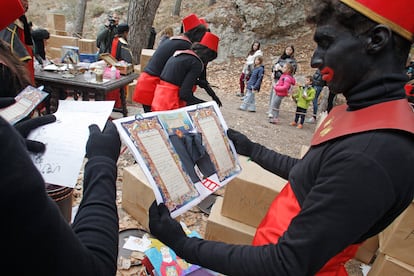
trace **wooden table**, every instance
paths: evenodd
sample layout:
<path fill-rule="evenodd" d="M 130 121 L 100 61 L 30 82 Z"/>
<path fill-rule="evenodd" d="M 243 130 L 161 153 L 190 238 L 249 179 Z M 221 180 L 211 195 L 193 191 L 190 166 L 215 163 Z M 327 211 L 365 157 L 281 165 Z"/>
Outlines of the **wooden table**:
<path fill-rule="evenodd" d="M 123 116 L 127 117 L 126 95 L 125 86 L 138 78 L 138 74 L 134 73 L 127 75 L 121 75 L 121 78 L 114 80 L 110 80 L 99 83 L 95 81 L 95 77 L 93 74 L 93 81 L 85 81 L 83 74 L 76 75 L 70 78 L 65 77 L 64 73 L 37 70 L 35 73 L 35 77 L 36 85 L 39 86 L 43 85 L 45 91 L 51 94 L 50 101 L 50 112 L 53 113 L 57 110 L 60 93 L 63 90 L 71 90 L 81 94 L 82 100 L 87 101 L 91 98 L 93 98 L 98 101 L 105 100 L 106 93 L 116 89 L 120 89 L 120 94 L 122 106 L 121 110 L 114 109 L 114 111 L 118 111 L 122 112 Z"/>

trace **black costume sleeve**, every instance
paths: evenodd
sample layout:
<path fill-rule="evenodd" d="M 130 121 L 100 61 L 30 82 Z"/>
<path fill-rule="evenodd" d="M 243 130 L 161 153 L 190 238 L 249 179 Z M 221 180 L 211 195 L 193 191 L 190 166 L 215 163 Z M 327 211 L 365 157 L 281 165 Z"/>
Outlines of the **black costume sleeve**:
<path fill-rule="evenodd" d="M 255 143 L 253 151 L 250 159 L 265 169 L 285 179 L 288 179 L 288 176 L 291 169 L 299 160 L 286 155 L 280 154 L 275 151 L 269 149 L 262 145 Z"/>
<path fill-rule="evenodd" d="M 3 268 L 3 272 L 10 275 L 116 275 L 116 261 L 118 246 L 118 219 L 115 199 L 116 195 L 115 183 L 117 172 L 115 162 L 108 157 L 95 157 L 89 160 L 85 168 L 83 199 L 81 203 L 72 228 L 61 214 L 55 202 L 47 195 L 43 179 L 25 149 L 24 142 L 19 135 L 7 122 L 0 118 L 0 142 L 2 146 L 0 152 L 0 173 L 2 177 L 0 188 L 1 197 L 0 206 L 3 211 L 3 219 L 6 224 L 0 231 L 2 242 L 2 247 L 7 254 L 0 262 Z"/>
<path fill-rule="evenodd" d="M 413 142 L 409 135 L 396 135 L 390 131 L 382 133 L 367 133 L 348 138 L 336 143 L 327 143 L 322 146 L 312 147 L 302 160 L 296 162 L 289 175 L 289 180 L 301 207 L 301 211 L 292 221 L 288 229 L 275 244 L 260 246 L 234 245 L 194 238 L 187 239 L 178 255 L 188 261 L 227 275 L 313 275 L 322 268 L 327 261 L 351 244 L 359 243 L 383 230 L 412 200 L 412 183 L 404 175 L 414 161 L 414 153 L 405 151 L 413 146 Z M 279 170 L 284 171 L 283 167 L 289 167 L 291 160 L 278 160 L 281 156 L 269 153 L 267 149 L 261 148 L 262 157 L 257 153 L 252 159 L 268 167 L 274 160 L 275 171 Z M 396 162 L 400 156 L 404 155 L 404 162 Z M 378 147 L 388 147 L 385 151 L 378 152 Z M 369 174 L 365 173 L 369 169 Z"/>

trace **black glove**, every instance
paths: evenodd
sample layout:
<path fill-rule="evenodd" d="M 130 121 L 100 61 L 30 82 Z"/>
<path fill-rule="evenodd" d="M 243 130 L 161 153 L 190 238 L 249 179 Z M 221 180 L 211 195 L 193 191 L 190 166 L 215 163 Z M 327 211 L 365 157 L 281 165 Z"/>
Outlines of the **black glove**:
<path fill-rule="evenodd" d="M 91 158 L 97 156 L 105 156 L 110 158 L 116 162 L 118 159 L 120 152 L 121 143 L 119 135 L 115 126 L 112 122 L 108 120 L 102 133 L 99 128 L 95 123 L 89 126 L 90 135 L 86 145 L 86 157 Z"/>
<path fill-rule="evenodd" d="M 9 106 L 15 103 L 16 102 L 14 98 L 10 97 L 0 97 L 0 108 L 4 108 Z"/>
<path fill-rule="evenodd" d="M 235 130 L 228 128 L 227 133 L 228 137 L 232 140 L 236 150 L 239 154 L 250 157 L 252 154 L 255 143 L 254 143 L 250 140 L 243 134 Z"/>
<path fill-rule="evenodd" d="M 174 250 L 175 253 L 179 255 L 183 252 L 184 244 L 188 238 L 181 226 L 180 223 L 171 217 L 168 208 L 161 202 L 158 206 L 155 200 L 149 208 L 149 227 L 151 234 L 155 236 L 156 238 L 169 247 Z"/>
<path fill-rule="evenodd" d="M 220 108 L 222 105 L 222 104 L 220 100 L 216 94 L 207 81 L 204 82 L 208 83 L 206 85 L 206 87 L 203 87 L 209 96 L 213 97 L 212 98 L 218 105 Z"/>
<path fill-rule="evenodd" d="M 45 125 L 56 121 L 56 117 L 54 115 L 50 114 L 48 115 L 42 116 L 31 119 L 26 120 L 16 123 L 14 126 L 19 133 L 20 133 L 23 138 L 25 138 L 25 143 L 26 147 L 30 152 L 37 153 L 41 153 L 45 151 L 45 145 L 41 142 L 27 139 L 27 137 L 30 133 L 33 130 L 43 125 Z"/>
<path fill-rule="evenodd" d="M 219 96 L 215 95 L 213 97 L 212 95 L 212 99 L 217 103 L 219 107 L 222 107 L 222 103 L 218 97 Z"/>

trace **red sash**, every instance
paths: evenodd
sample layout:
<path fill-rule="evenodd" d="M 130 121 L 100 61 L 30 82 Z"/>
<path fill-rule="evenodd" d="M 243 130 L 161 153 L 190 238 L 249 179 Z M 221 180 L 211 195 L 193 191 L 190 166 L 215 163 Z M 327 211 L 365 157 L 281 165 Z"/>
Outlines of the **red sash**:
<path fill-rule="evenodd" d="M 276 244 L 290 224 L 291 220 L 299 213 L 301 209 L 294 193 L 291 188 L 289 181 L 286 186 L 282 190 L 272 203 L 266 215 L 258 227 L 252 244 L 256 246 L 265 245 L 271 243 Z M 349 246 L 327 262 L 324 266 L 316 275 L 319 276 L 346 276 L 348 275 L 344 266 L 347 261 L 355 256 L 360 244 L 355 244 Z"/>
<path fill-rule="evenodd" d="M 331 111 L 315 133 L 312 140 L 311 145 L 316 145 L 344 135 L 378 129 L 398 129 L 414 133 L 414 114 L 406 99 L 392 101 L 378 104 L 359 110 L 350 112 L 346 111 L 346 105 L 337 106 Z M 292 219 L 302 210 L 291 187 L 289 182 L 285 187 L 273 201 L 266 215 L 258 227 L 253 241 L 253 245 L 263 245 L 271 243 L 277 243 L 279 239 L 287 229 Z M 344 276 L 348 275 L 344 266 L 347 261 L 355 256 L 359 244 L 349 246 L 328 261 L 325 265 L 316 275 L 321 276 Z"/>
<path fill-rule="evenodd" d="M 332 139 L 350 134 L 355 133 L 378 129 L 398 129 L 413 133 L 414 133 L 414 114 L 406 98 L 378 104 L 355 111 L 347 111 L 346 108 L 347 108 L 346 104 L 334 107 L 316 131 L 311 142 L 312 146 L 317 145 Z"/>
<path fill-rule="evenodd" d="M 157 86 L 154 93 L 154 97 L 151 106 L 151 111 L 161 111 L 177 109 L 186 106 L 186 102 L 179 99 L 179 91 L 180 87 L 165 81 L 161 81 Z"/>
<path fill-rule="evenodd" d="M 142 72 L 139 77 L 133 94 L 133 101 L 140 103 L 144 105 L 151 106 L 154 97 L 154 93 L 156 88 L 160 81 L 160 78 L 157 76 L 153 76 L 145 72 Z"/>

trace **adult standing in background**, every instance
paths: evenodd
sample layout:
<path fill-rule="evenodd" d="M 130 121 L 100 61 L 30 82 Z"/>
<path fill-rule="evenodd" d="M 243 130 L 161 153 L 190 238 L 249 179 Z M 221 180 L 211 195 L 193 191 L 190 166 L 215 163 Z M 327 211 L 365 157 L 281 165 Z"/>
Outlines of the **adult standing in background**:
<path fill-rule="evenodd" d="M 261 46 L 260 42 L 255 40 L 252 44 L 250 49 L 246 57 L 239 80 L 239 83 L 240 91 L 235 95 L 240 97 L 244 97 L 244 95 L 245 87 L 250 77 L 252 71 L 254 67 L 254 62 L 256 57 L 259 56 L 263 56 L 263 52 L 260 50 L 260 46 Z"/>
<path fill-rule="evenodd" d="M 311 67 L 320 69 L 332 94 L 343 93 L 347 104 L 334 107 L 314 134 L 309 151 L 300 159 L 278 153 L 252 141 L 236 130 L 229 129 L 227 133 L 239 154 L 247 156 L 262 167 L 288 180 L 284 188 L 276 197 L 258 228 L 252 245 L 236 245 L 187 237 L 178 221 L 172 219 L 166 206 L 154 202 L 149 211 L 149 226 L 151 233 L 186 261 L 226 275 L 292 275 L 343 276 L 348 275 L 344 266 L 354 256 L 362 242 L 382 231 L 411 204 L 414 196 L 414 185 L 410 176 L 414 159 L 414 114 L 405 96 L 404 86 L 408 79 L 403 69 L 414 38 L 414 18 L 409 8 L 411 0 L 392 1 L 384 0 L 314 0 L 308 22 L 316 25 L 314 36 L 316 48 L 311 59 Z"/>
<path fill-rule="evenodd" d="M 133 95 L 133 101 L 142 104 L 144 112 L 150 112 L 155 89 L 160 80 L 160 76 L 167 61 L 177 50 L 189 50 L 194 42 L 199 42 L 203 37 L 207 30 L 205 26 L 195 14 L 191 14 L 183 18 L 182 23 L 184 33 L 181 35 L 176 37 L 172 37 L 160 44 L 149 61 L 145 68 L 141 68 L 142 72 L 139 77 Z"/>
<path fill-rule="evenodd" d="M 117 29 L 119 22 L 119 18 L 120 20 L 118 13 L 114 12 L 108 16 L 107 22 L 104 26 L 99 32 L 97 36 L 96 43 L 96 45 L 99 50 L 99 54 L 104 53 L 111 53 L 112 41 L 114 37 L 117 33 Z"/>
<path fill-rule="evenodd" d="M 129 25 L 125 23 L 120 23 L 117 28 L 117 33 L 112 41 L 111 55 L 118 61 L 124 61 L 128 63 L 133 63 L 132 53 L 129 47 L 128 42 Z M 122 102 L 120 96 L 120 89 L 116 89 L 106 93 L 105 100 L 111 100 L 115 101 L 114 108 L 122 108 Z M 127 91 L 127 87 L 124 87 L 124 90 Z"/>

